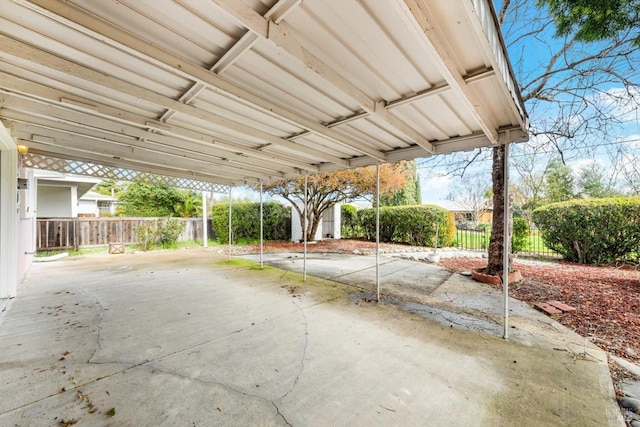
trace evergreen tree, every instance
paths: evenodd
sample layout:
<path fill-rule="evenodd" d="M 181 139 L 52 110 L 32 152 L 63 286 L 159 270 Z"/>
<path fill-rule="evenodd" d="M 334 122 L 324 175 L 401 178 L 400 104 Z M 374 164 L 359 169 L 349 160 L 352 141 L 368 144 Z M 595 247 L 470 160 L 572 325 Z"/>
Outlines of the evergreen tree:
<path fill-rule="evenodd" d="M 421 191 L 419 178 L 417 172 L 417 165 L 415 160 L 400 162 L 400 163 L 405 169 L 407 178 L 405 183 L 399 191 L 385 195 L 381 195 L 380 200 L 381 206 L 398 206 L 417 205 L 421 204 Z"/>
<path fill-rule="evenodd" d="M 545 193 L 545 202 L 551 203 L 569 200 L 576 198 L 574 190 L 574 179 L 572 169 L 564 164 L 560 158 L 555 158 L 550 162 L 545 175 L 545 183 L 544 187 Z"/>
<path fill-rule="evenodd" d="M 119 199 L 119 208 L 122 215 L 144 217 L 195 216 L 199 213 L 198 198 L 195 192 L 184 190 L 180 190 L 175 188 L 156 186 L 138 183 L 131 183 Z"/>
<path fill-rule="evenodd" d="M 604 169 L 598 162 L 594 161 L 580 169 L 577 181 L 578 192 L 582 197 L 597 198 L 614 197 L 620 195 L 620 194 L 614 187 L 610 179 L 607 183 Z"/>

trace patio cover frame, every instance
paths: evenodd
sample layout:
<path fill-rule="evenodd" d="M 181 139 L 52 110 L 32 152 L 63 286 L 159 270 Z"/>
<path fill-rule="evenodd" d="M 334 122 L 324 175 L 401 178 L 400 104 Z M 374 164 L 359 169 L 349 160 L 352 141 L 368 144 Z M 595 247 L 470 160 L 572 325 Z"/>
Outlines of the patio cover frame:
<path fill-rule="evenodd" d="M 17 144 L 28 145 L 30 154 L 185 178 L 230 187 L 313 173 L 415 158 L 527 140 L 527 118 L 490 0 L 458 0 L 445 2 L 428 0 L 355 1 L 303 0 L 185 0 L 150 2 L 131 0 L 100 2 L 88 0 L 0 0 L 0 121 Z"/>

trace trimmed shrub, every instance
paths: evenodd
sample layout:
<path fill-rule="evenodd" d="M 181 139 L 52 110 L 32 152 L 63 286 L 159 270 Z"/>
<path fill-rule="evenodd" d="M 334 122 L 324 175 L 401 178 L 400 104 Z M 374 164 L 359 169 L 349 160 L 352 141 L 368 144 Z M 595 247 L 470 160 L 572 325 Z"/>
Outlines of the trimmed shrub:
<path fill-rule="evenodd" d="M 575 200 L 551 204 L 534 210 L 532 217 L 548 247 L 564 256 L 566 260 L 589 264 L 608 264 L 632 254 L 637 256 L 640 251 L 640 197 L 616 198 Z"/>
<path fill-rule="evenodd" d="M 145 221 L 139 225 L 134 227 L 138 243 L 144 251 L 150 250 L 154 246 L 159 245 L 164 248 L 173 247 L 177 241 L 185 227 L 185 223 L 175 218 L 159 218 L 155 221 L 151 220 Z"/>
<path fill-rule="evenodd" d="M 512 253 L 520 252 L 526 248 L 529 234 L 530 235 L 529 226 L 525 218 L 517 217 L 513 219 L 513 231 L 511 243 L 511 249 Z"/>
<path fill-rule="evenodd" d="M 438 225 L 438 247 L 450 246 L 453 240 L 450 229 L 452 218 L 447 210 L 436 206 L 427 205 L 407 206 L 385 207 L 380 209 L 380 242 L 403 243 L 416 246 L 433 246 L 435 240 L 436 222 Z M 365 209 L 358 212 L 358 217 L 363 230 L 364 238 L 375 241 L 375 209 Z"/>
<path fill-rule="evenodd" d="M 260 203 L 234 203 L 232 207 L 232 218 L 231 222 L 232 234 L 232 242 L 237 243 L 241 241 L 257 241 L 260 237 Z M 265 240 L 290 240 L 291 232 L 291 213 L 290 209 L 277 202 L 266 202 L 263 206 L 263 231 Z M 224 242 L 228 241 L 228 221 L 229 207 L 228 202 L 212 205 L 211 214 L 211 219 L 214 239 Z"/>
<path fill-rule="evenodd" d="M 449 221 L 447 231 L 449 240 L 451 245 L 452 245 L 456 237 L 456 232 L 457 230 L 455 222 L 455 216 L 453 212 L 449 211 L 448 213 Z"/>
<path fill-rule="evenodd" d="M 177 241 L 183 231 L 185 227 L 185 223 L 175 218 L 163 218 L 158 221 L 157 228 L 157 243 L 163 247 L 167 248 L 173 246 Z"/>
<path fill-rule="evenodd" d="M 343 238 L 361 237 L 359 234 L 358 213 L 357 209 L 354 205 L 344 204 L 341 207 L 341 234 Z"/>

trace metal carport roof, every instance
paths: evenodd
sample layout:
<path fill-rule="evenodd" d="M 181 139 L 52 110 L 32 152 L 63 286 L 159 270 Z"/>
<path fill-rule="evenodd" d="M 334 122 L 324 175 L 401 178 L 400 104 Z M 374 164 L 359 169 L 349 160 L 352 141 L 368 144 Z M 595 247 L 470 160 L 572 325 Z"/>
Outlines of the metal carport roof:
<path fill-rule="evenodd" d="M 431 1 L 427 0 L 177 0 L 173 1 L 113 0 L 0 0 L 0 119 L 17 142 L 30 146 L 30 153 L 144 171 L 226 185 L 247 184 L 301 174 L 400 160 L 525 140 L 527 121 L 490 0 Z"/>

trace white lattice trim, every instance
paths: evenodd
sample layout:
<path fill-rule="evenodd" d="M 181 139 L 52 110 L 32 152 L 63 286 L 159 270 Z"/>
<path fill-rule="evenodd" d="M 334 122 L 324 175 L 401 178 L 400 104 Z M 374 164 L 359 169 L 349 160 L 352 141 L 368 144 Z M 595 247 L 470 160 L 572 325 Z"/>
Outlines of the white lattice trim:
<path fill-rule="evenodd" d="M 188 178 L 173 177 L 142 172 L 138 172 L 133 170 L 101 165 L 79 161 L 62 159 L 36 154 L 27 153 L 23 155 L 23 166 L 27 168 L 31 168 L 96 177 L 100 178 L 136 182 L 157 186 L 162 186 L 184 188 L 199 191 L 204 191 L 220 193 L 228 193 L 229 186 L 187 179 Z"/>

